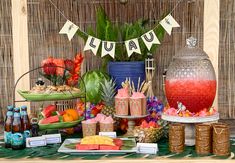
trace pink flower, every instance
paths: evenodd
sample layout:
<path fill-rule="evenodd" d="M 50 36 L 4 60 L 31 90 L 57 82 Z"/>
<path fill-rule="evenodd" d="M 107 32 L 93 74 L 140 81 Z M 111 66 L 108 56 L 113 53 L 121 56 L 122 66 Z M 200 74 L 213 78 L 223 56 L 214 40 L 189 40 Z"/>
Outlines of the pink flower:
<path fill-rule="evenodd" d="M 174 108 L 170 108 L 166 110 L 166 114 L 174 116 L 178 115 L 177 114 L 177 110 Z"/>
<path fill-rule="evenodd" d="M 207 112 L 203 110 L 199 112 L 199 116 L 202 117 L 203 117 L 207 116 Z"/>

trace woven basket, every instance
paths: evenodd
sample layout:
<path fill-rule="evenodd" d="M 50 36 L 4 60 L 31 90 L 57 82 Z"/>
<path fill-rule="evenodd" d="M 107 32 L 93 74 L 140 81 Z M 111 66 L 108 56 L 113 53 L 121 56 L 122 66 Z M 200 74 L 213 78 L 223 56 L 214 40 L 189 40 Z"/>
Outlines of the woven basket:
<path fill-rule="evenodd" d="M 163 129 L 162 127 L 158 128 L 142 128 L 138 126 L 136 127 L 135 127 L 134 131 L 134 135 L 137 139 L 138 142 L 145 143 L 154 143 L 158 141 L 162 138 L 163 134 Z"/>

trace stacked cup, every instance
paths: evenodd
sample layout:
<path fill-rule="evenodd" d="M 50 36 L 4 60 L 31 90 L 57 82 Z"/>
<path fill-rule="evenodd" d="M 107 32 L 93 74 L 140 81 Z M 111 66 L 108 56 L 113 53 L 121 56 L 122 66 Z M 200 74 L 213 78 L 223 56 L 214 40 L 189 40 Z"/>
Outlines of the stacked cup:
<path fill-rule="evenodd" d="M 215 155 L 222 156 L 228 156 L 230 153 L 230 135 L 229 126 L 227 124 L 221 123 L 216 123 L 214 124 L 213 125 L 213 152 Z"/>
<path fill-rule="evenodd" d="M 211 145 L 212 139 L 212 128 L 210 124 L 199 124 L 197 125 L 196 126 L 196 140 L 195 145 L 197 154 L 207 154 L 211 153 L 211 147 L 212 143 Z"/>
<path fill-rule="evenodd" d="M 182 124 L 171 124 L 169 128 L 169 150 L 172 152 L 176 153 L 180 153 L 184 151 L 185 137 L 185 126 Z"/>

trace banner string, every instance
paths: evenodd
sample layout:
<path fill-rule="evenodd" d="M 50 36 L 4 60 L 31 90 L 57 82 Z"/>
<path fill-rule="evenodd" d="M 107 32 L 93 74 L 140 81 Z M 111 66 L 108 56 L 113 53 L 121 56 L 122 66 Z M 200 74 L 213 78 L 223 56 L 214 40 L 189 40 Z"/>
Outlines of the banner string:
<path fill-rule="evenodd" d="M 65 15 L 56 5 L 52 0 L 48 0 L 54 7 L 66 20 L 71 20 L 69 19 L 65 16 Z M 178 0 L 178 1 L 174 7 L 173 8 L 168 14 L 172 14 L 176 9 L 178 6 L 183 0 Z M 87 36 L 89 36 L 89 34 L 88 34 L 84 31 L 79 28 L 79 31 L 86 35 Z M 116 43 L 125 43 L 125 41 L 113 41 Z M 161 24 L 157 24 L 154 28 L 151 29 L 154 30 Z M 142 37 L 138 36 L 140 37 L 136 37 L 136 39 L 140 39 Z M 156 20 L 153 21 L 156 22 Z"/>

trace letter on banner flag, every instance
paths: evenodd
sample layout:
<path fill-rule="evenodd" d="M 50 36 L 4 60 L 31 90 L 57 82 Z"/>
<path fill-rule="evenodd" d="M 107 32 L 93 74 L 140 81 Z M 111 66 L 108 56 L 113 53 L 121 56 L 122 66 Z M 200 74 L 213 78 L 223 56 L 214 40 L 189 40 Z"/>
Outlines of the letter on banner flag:
<path fill-rule="evenodd" d="M 88 38 L 85 45 L 84 50 L 84 51 L 91 50 L 94 54 L 95 56 L 97 52 L 100 44 L 101 40 L 91 36 L 88 36 Z"/>
<path fill-rule="evenodd" d="M 101 57 L 103 57 L 107 55 L 110 55 L 113 59 L 115 54 L 115 49 L 116 43 L 114 42 L 106 41 L 102 41 L 102 48 Z"/>
<path fill-rule="evenodd" d="M 166 30 L 169 35 L 171 35 L 172 28 L 175 27 L 180 27 L 180 26 L 176 21 L 171 15 L 170 13 L 169 15 L 167 15 L 164 19 L 160 21 L 160 23 L 165 30 Z"/>
<path fill-rule="evenodd" d="M 127 49 L 128 57 L 130 57 L 134 51 L 135 52 L 141 54 L 140 47 L 138 41 L 138 39 L 136 38 L 134 39 L 133 39 L 125 41 L 126 49 Z"/>
<path fill-rule="evenodd" d="M 141 37 L 149 51 L 150 51 L 151 48 L 153 44 L 160 44 L 160 42 L 157 37 L 153 30 L 150 30 L 150 31 L 142 35 Z"/>
<path fill-rule="evenodd" d="M 79 28 L 79 27 L 75 25 L 75 24 L 68 20 L 67 21 L 62 28 L 59 33 L 60 34 L 67 34 L 69 41 L 71 41 L 71 40 Z"/>

